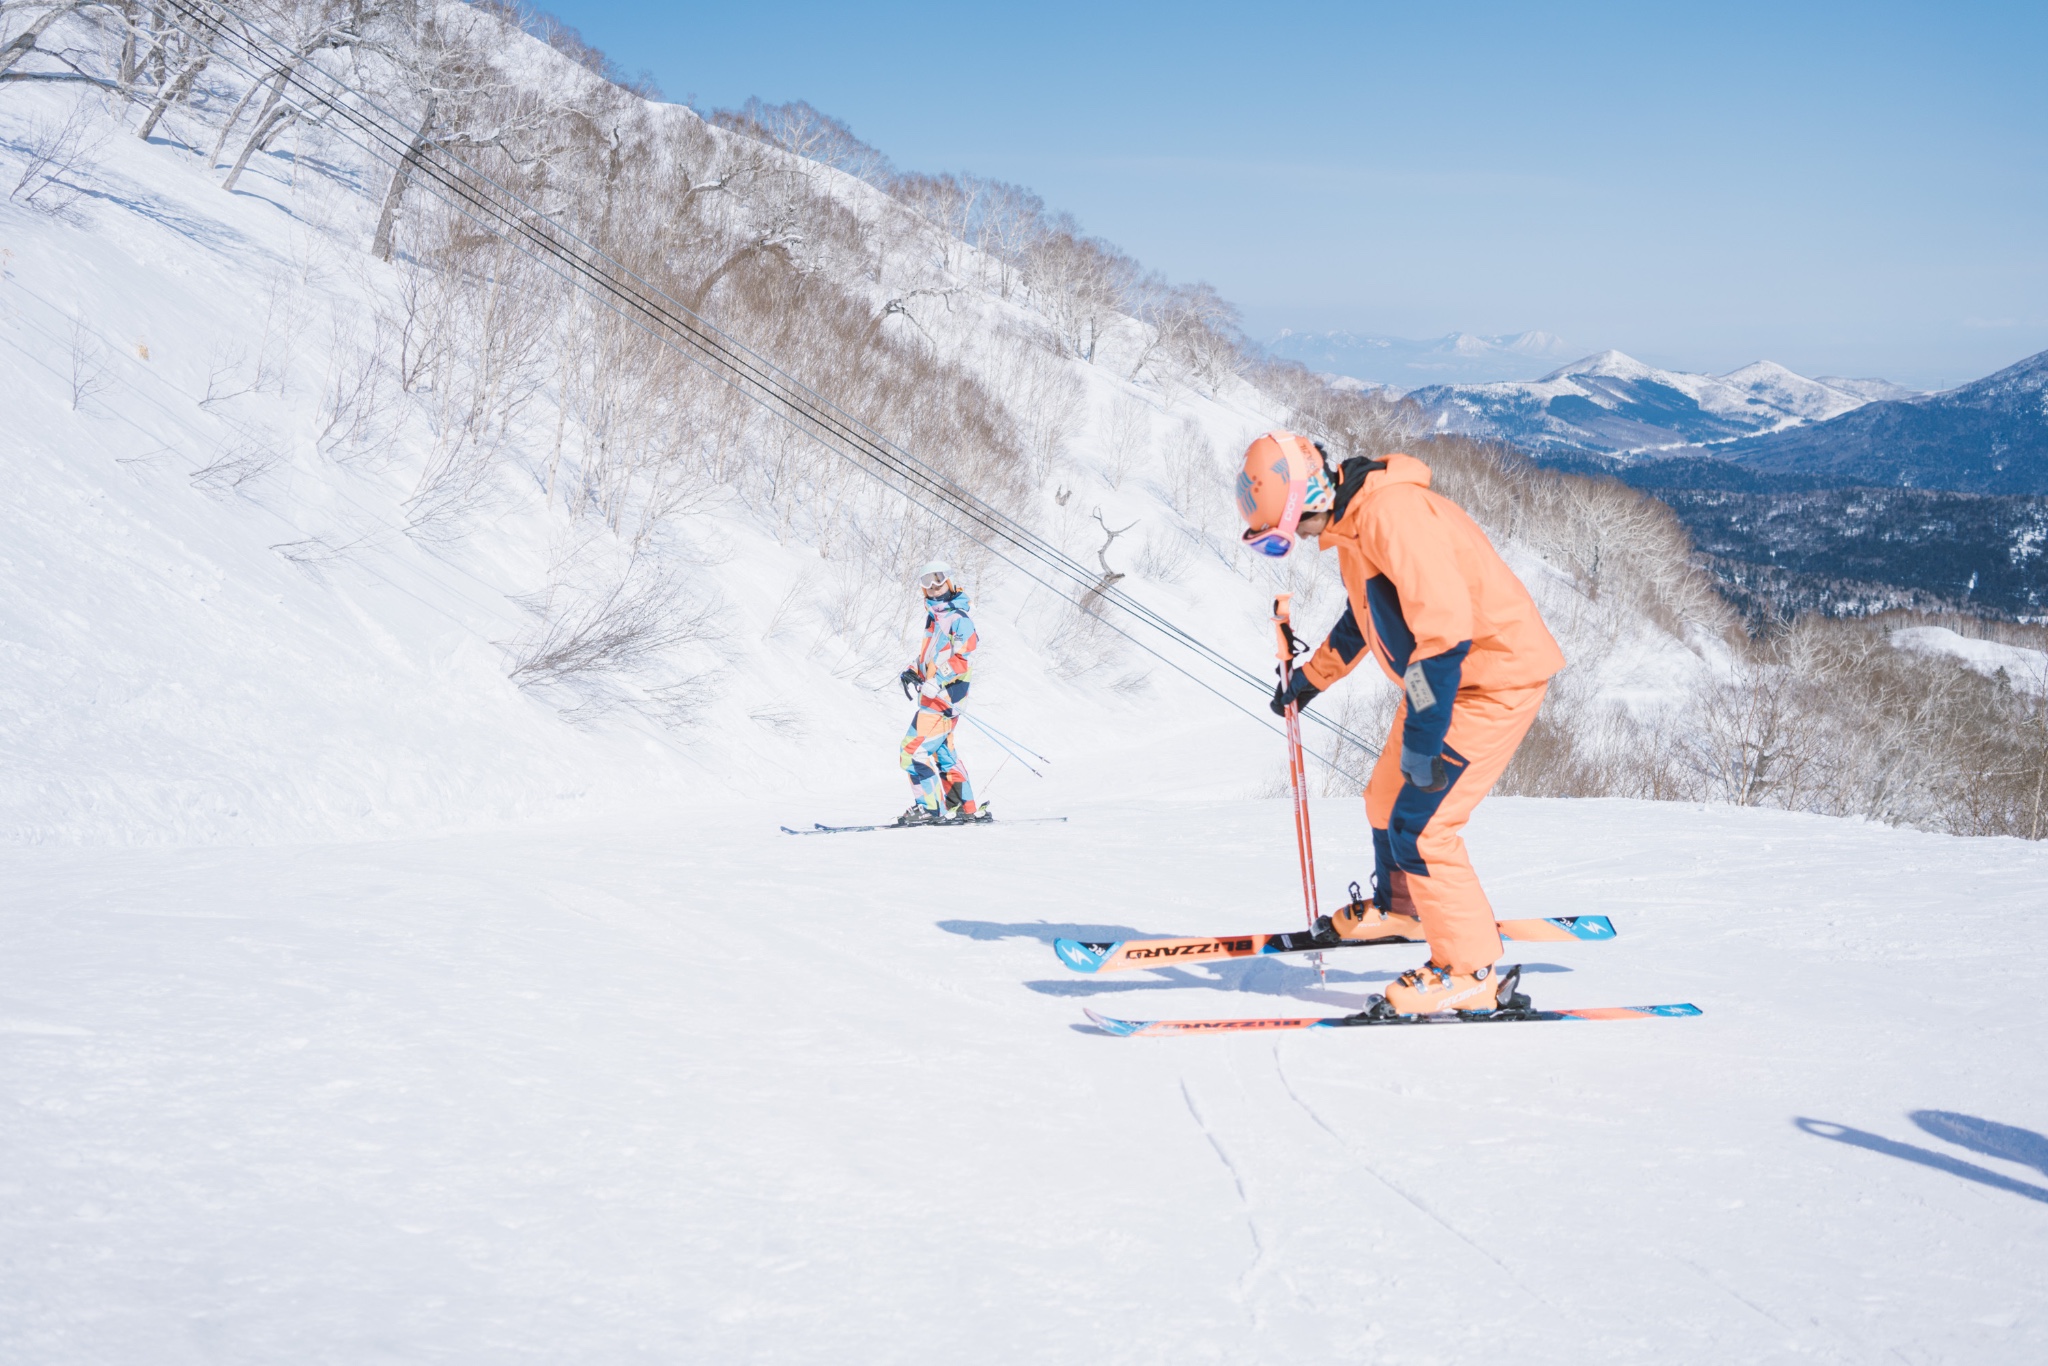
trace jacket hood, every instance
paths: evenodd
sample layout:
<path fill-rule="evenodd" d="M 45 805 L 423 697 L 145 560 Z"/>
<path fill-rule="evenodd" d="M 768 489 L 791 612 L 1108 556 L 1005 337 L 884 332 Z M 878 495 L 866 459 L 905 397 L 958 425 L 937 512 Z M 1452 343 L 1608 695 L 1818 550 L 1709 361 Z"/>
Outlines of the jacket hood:
<path fill-rule="evenodd" d="M 1381 486 L 1398 483 L 1407 483 L 1428 487 L 1432 480 L 1432 471 L 1423 461 L 1408 454 L 1396 452 L 1384 457 L 1385 468 L 1378 482 Z"/>
<path fill-rule="evenodd" d="M 1326 535 L 1344 520 L 1356 499 L 1395 484 L 1412 484 L 1428 488 L 1433 474 L 1424 461 L 1397 451 L 1379 459 L 1355 458 L 1345 461 L 1337 472 L 1338 492 Z"/>

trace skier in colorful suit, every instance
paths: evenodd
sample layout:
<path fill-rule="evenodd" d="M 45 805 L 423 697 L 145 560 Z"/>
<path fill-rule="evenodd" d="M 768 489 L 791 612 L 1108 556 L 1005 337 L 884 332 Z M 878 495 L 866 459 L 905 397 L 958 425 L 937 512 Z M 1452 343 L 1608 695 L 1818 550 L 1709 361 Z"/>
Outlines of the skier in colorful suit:
<path fill-rule="evenodd" d="M 1388 986 L 1384 1008 L 1403 1015 L 1492 1010 L 1498 1005 L 1500 943 L 1492 909 L 1474 873 L 1460 833 L 1477 804 L 1499 779 L 1537 714 L 1549 680 L 1566 662 L 1527 591 L 1466 512 L 1430 489 L 1431 471 L 1422 461 L 1398 452 L 1380 460 L 1352 459 L 1331 470 L 1317 444 L 1289 431 L 1274 431 L 1252 442 L 1236 487 L 1246 543 L 1268 555 L 1285 555 L 1299 538 L 1336 553 L 1349 602 L 1326 641 L 1272 698 L 1276 714 L 1290 702 L 1303 706 L 1353 669 L 1368 652 L 1404 693 L 1364 796 L 1375 845 L 1374 900 L 1339 912 L 1328 927 L 1344 938 L 1371 939 L 1391 932 L 1428 939 L 1430 960 Z"/>
<path fill-rule="evenodd" d="M 978 807 L 968 777 L 950 741 L 971 682 L 971 656 L 978 644 L 966 593 L 955 584 L 945 563 L 932 561 L 918 571 L 927 611 L 924 640 L 916 662 L 898 676 L 907 695 L 913 695 L 918 706 L 900 748 L 900 763 L 912 783 L 915 801 L 895 822 L 900 825 L 933 824 L 950 820 L 986 823 L 990 816 Z"/>

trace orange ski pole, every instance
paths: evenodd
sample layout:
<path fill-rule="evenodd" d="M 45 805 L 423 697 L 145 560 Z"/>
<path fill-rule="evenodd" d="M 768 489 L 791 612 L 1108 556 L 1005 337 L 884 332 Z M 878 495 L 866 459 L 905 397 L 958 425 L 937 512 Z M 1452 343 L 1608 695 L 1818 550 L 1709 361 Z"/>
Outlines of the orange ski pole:
<path fill-rule="evenodd" d="M 1290 702 L 1284 711 L 1288 744 L 1290 784 L 1292 789 L 1298 854 L 1302 874 L 1305 910 L 1309 927 L 1312 931 L 1320 915 L 1317 891 L 1298 704 Z M 1273 611 L 1280 676 L 1283 686 L 1291 685 L 1294 659 L 1294 638 L 1291 631 L 1291 594 L 1283 593 L 1276 597 Z M 1319 974 L 1322 970 L 1321 954 L 1315 956 Z"/>

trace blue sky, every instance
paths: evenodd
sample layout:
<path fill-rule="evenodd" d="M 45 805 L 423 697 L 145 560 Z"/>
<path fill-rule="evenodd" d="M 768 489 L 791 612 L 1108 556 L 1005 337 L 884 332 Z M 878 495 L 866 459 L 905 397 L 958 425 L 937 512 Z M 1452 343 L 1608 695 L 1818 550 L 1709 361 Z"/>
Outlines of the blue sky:
<path fill-rule="evenodd" d="M 1550 330 L 1587 351 L 1613 346 L 1657 364 L 1719 371 L 1765 357 L 1810 374 L 1877 375 L 1932 388 L 1974 378 L 2048 346 L 2048 4 L 1833 5 L 1157 4 L 675 6 L 635 0 L 572 0 L 548 7 L 630 71 L 648 71 L 670 97 L 706 108 L 801 98 L 838 117 L 907 170 L 967 170 L 1028 185 L 1095 232 L 1177 279 L 1207 279 L 1241 307 L 1255 336 L 1290 327 L 1408 336 Z"/>

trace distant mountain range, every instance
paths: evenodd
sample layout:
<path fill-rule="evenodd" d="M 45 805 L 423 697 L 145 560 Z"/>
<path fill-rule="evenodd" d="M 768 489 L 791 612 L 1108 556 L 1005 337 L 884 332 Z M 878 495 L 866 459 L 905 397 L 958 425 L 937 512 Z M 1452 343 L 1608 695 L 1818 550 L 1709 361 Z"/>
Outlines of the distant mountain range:
<path fill-rule="evenodd" d="M 2048 494 L 2048 351 L 1980 380 L 1943 393 L 1871 402 L 1824 421 L 1745 439 L 1697 452 L 1754 472 L 1771 483 L 1821 487 L 1869 486 L 1952 490 L 1982 494 Z"/>
<path fill-rule="evenodd" d="M 1435 339 L 1408 339 L 1339 332 L 1308 333 L 1284 331 L 1270 341 L 1267 349 L 1281 358 L 1297 360 L 1316 371 L 1405 391 L 1427 385 L 1476 384 L 1536 378 L 1575 354 L 1569 344 L 1552 334 L 1536 331 L 1488 337 L 1458 331 Z"/>
<path fill-rule="evenodd" d="M 1875 401 L 1904 398 L 1913 392 L 1883 380 L 1804 377 L 1774 362 L 1760 361 L 1720 376 L 1659 370 L 1617 351 L 1606 351 L 1559 368 L 1534 381 L 1424 386 L 1407 395 L 1425 411 L 1434 430 L 1504 441 L 1539 456 L 1641 457 L 1698 446 L 1725 443 L 1837 417 Z"/>
<path fill-rule="evenodd" d="M 1728 442 L 1634 460 L 1553 458 L 1549 463 L 1613 474 L 1664 499 L 1687 526 L 1731 598 L 1753 615 L 1787 615 L 1806 609 L 1838 614 L 1927 605 L 2039 620 L 2048 609 L 2048 352 L 1975 382 L 1938 394 L 1874 401 L 1822 420 Z"/>
<path fill-rule="evenodd" d="M 1718 376 L 1656 370 L 1616 351 L 1572 363 L 1535 381 L 1428 386 L 1409 394 L 1436 430 L 1505 441 L 1551 467 L 1618 477 L 1663 499 L 1685 523 L 1727 595 L 1752 616 L 1863 613 L 1911 606 L 2037 619 L 2048 609 L 2048 351 L 1953 391 L 1920 395 L 1880 380 L 1808 379 L 1767 361 Z"/>
<path fill-rule="evenodd" d="M 1905 607 L 1967 611 L 2039 621 L 2048 609 L 2048 351 L 1956 390 L 1924 395 L 1880 379 L 1809 378 L 1766 360 L 1718 376 L 1663 370 L 1610 350 L 1528 377 L 1471 380 L 1480 372 L 1530 365 L 1562 344 L 1546 333 L 1510 337 L 1451 336 L 1426 343 L 1336 334 L 1290 337 L 1291 355 L 1314 367 L 1405 390 L 1433 431 L 1503 442 L 1554 468 L 1618 477 L 1663 499 L 1688 528 L 1724 592 L 1753 618 L 1816 612 L 1853 615 Z M 1449 382 L 1412 383 L 1429 366 L 1458 376 Z"/>

